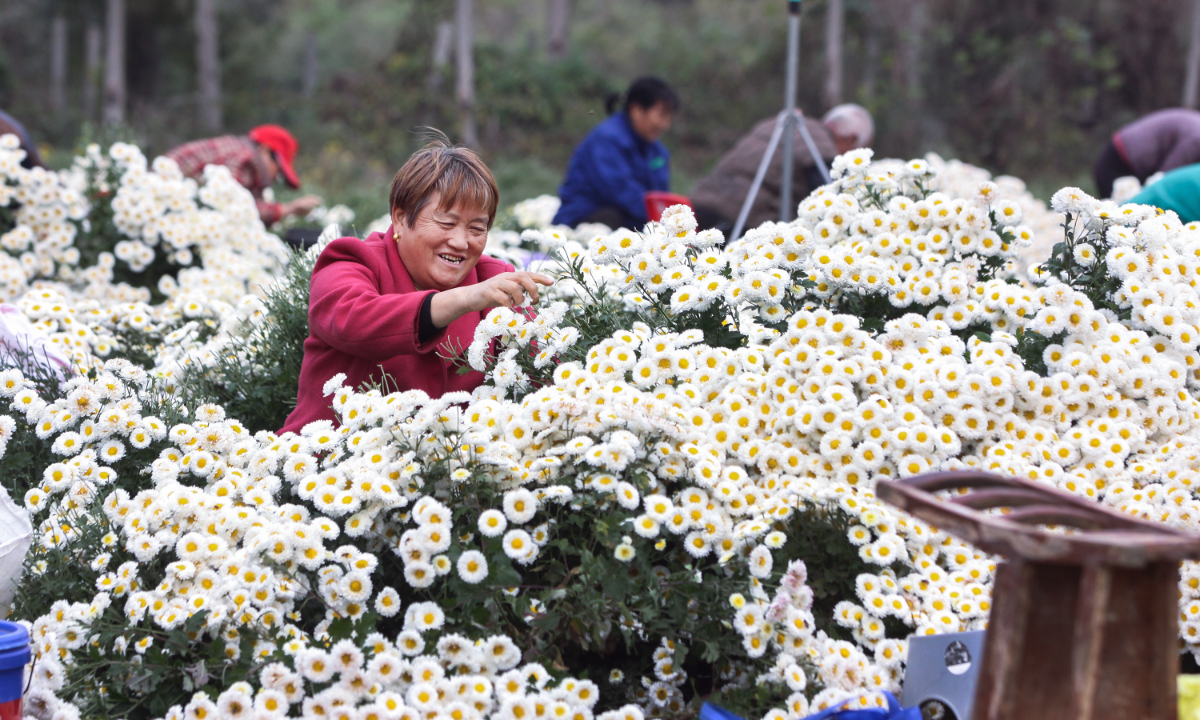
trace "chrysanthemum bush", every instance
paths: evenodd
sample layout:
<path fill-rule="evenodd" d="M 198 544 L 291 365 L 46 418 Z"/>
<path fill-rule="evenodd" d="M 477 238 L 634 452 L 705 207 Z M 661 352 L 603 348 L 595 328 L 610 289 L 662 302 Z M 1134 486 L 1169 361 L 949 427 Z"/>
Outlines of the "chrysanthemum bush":
<path fill-rule="evenodd" d="M 248 294 L 231 310 L 217 316 L 214 323 L 207 313 L 187 321 L 165 334 L 157 347 L 153 371 L 161 386 L 191 406 L 214 401 L 255 429 L 281 427 L 295 405 L 304 342 L 308 335 L 308 283 L 319 251 L 313 250 L 306 253 L 295 253 L 279 281 L 264 288 L 262 296 Z"/>
<path fill-rule="evenodd" d="M 92 145 L 64 173 L 19 167 L 24 154 L 14 136 L 3 136 L 0 145 L 0 300 L 14 304 L 80 372 L 90 372 L 109 357 L 124 357 L 145 368 L 154 367 L 165 346 L 209 338 L 248 292 L 261 293 L 261 283 L 276 277 L 288 256 L 277 237 L 266 232 L 256 214 L 253 198 L 221 169 L 210 168 L 204 185 L 180 178 L 172 163 L 161 158 L 151 167 L 136 147 L 118 143 L 105 152 Z M 27 488 L 45 467 L 45 450 L 30 428 L 16 428 L 15 453 L 8 458 L 4 483 L 10 488 Z M 168 263 L 168 273 L 157 276 L 144 267 L 138 272 L 117 258 L 132 241 L 160 249 L 153 257 L 162 259 L 166 247 L 189 252 L 189 269 Z M 35 368 L 20 348 L 5 348 L 2 363 Z M 153 305 L 151 288 L 113 281 L 120 276 L 155 286 L 154 293 L 171 297 Z M 39 385 L 50 401 L 58 397 L 58 385 L 40 376 Z"/>
<path fill-rule="evenodd" d="M 158 300 L 193 291 L 231 303 L 273 276 L 286 260 L 286 250 L 278 238 L 267 232 L 258 218 L 253 199 L 222 166 L 206 167 L 203 185 L 183 177 L 173 161 L 160 157 L 150 164 L 136 146 L 116 142 L 106 153 L 93 144 L 64 172 L 20 168 L 24 155 L 14 135 L 0 137 L 0 287 L 6 300 L 16 299 L 29 287 L 44 279 L 62 281 L 83 296 L 104 304 Z"/>
<path fill-rule="evenodd" d="M 263 396 L 206 397 L 263 378 L 264 346 L 290 352 L 307 297 L 301 262 L 266 295 L 191 308 L 182 298 L 136 310 L 155 322 L 135 363 L 111 306 L 83 306 L 63 280 L 21 301 L 30 314 L 49 303 L 56 342 L 74 350 L 83 372 L 60 386 L 8 369 L 0 378 L 10 409 L 0 428 L 6 443 L 37 442 L 51 462 L 30 474 L 31 455 L 12 444 L 0 464 L 23 463 L 7 484 L 32 512 L 38 532 L 14 612 L 31 622 L 39 656 L 28 704 L 35 717 L 143 717 L 568 718 L 683 717 L 707 697 L 751 717 L 796 718 L 852 695 L 868 706 L 899 685 L 908 635 L 984 627 L 995 560 L 875 500 L 875 481 L 964 466 L 1028 477 L 1160 522 L 1197 525 L 1200 330 L 1195 287 L 1200 230 L 1146 208 L 1115 209 L 1067 188 L 1052 208 L 1065 217 L 1063 240 L 1029 283 L 1018 276 L 1018 247 L 1038 238 L 1026 213 L 1040 213 L 1016 182 L 961 182 L 971 171 L 933 159 L 873 166 L 866 151 L 838 158 L 835 182 L 801 202 L 798 221 L 764 225 L 727 247 L 679 207 L 642 231 L 546 228 L 497 238 L 563 276 L 536 314 L 493 311 L 458 361 L 489 373 L 477 392 L 439 397 L 329 382 L 324 389 L 340 420 L 281 436 L 228 410 L 287 394 L 281 375 Z M 1181 584 L 1181 649 L 1200 650 L 1200 570 L 1188 563 Z M 76 325 L 113 340 L 68 339 Z"/>

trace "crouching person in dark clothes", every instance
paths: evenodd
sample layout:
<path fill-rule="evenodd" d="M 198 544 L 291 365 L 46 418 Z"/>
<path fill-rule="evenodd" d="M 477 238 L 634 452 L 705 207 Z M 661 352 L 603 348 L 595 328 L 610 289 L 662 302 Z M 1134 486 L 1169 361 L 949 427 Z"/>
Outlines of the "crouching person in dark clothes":
<path fill-rule="evenodd" d="M 1200 162 L 1200 112 L 1179 108 L 1156 111 L 1116 131 L 1096 162 L 1093 172 L 1098 198 L 1111 198 L 1114 180 L 1121 177 L 1134 176 L 1143 184 L 1152 175 Z"/>
<path fill-rule="evenodd" d="M 769 118 L 759 123 L 719 160 L 712 172 L 697 182 L 690 196 L 700 229 L 716 228 L 727 234 L 731 231 L 750 189 L 775 127 L 776 118 Z M 868 146 L 873 138 L 873 121 L 868 111 L 858 105 L 844 104 L 829 111 L 820 122 L 806 117 L 806 126 L 826 166 L 838 155 L 857 148 Z M 748 216 L 746 227 L 751 228 L 780 218 L 781 184 L 783 162 L 781 141 L 764 176 L 763 183 Z M 792 199 L 797 204 L 823 183 L 823 179 L 800 132 L 796 128 L 793 139 L 794 157 Z"/>
<path fill-rule="evenodd" d="M 22 124 L 10 115 L 0 110 L 0 135 L 12 134 L 16 136 L 20 143 L 20 149 L 25 150 L 26 156 L 21 165 L 27 169 L 31 169 L 35 167 L 46 167 L 41 159 L 36 145 Z"/>

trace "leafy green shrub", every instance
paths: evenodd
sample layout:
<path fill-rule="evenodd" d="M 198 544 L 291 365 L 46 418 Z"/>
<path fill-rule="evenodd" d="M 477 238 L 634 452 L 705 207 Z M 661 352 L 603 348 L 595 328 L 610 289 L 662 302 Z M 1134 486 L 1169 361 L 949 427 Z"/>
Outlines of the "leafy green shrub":
<path fill-rule="evenodd" d="M 42 481 L 43 472 L 56 458 L 50 447 L 43 437 L 39 437 L 36 426 L 23 422 L 17 422 L 5 445 L 5 449 L 0 458 L 0 483 L 14 501 L 20 503 L 28 490 Z M 65 396 L 61 386 L 59 376 L 50 368 L 47 360 L 37 357 L 33 351 L 0 345 L 0 368 L 22 368 L 24 376 L 40 397 L 49 403 Z"/>
<path fill-rule="evenodd" d="M 192 407 L 208 402 L 222 405 L 230 416 L 238 418 L 253 431 L 279 429 L 296 403 L 300 370 L 303 357 L 303 344 L 309 333 L 308 320 L 309 283 L 317 252 L 293 252 L 286 270 L 278 282 L 266 288 L 263 303 L 264 321 L 254 326 L 246 336 L 236 338 L 217 355 L 212 366 L 190 365 L 172 387 L 187 406 Z"/>

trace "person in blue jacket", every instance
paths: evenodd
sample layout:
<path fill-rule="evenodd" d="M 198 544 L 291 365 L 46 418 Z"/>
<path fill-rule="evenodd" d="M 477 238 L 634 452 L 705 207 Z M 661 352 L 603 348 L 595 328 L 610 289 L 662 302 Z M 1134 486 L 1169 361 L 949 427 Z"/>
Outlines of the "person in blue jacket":
<path fill-rule="evenodd" d="M 586 222 L 599 222 L 614 228 L 639 229 L 648 222 L 643 196 L 650 190 L 665 191 L 669 189 L 669 152 L 659 139 L 668 128 L 679 105 L 678 95 L 663 81 L 652 76 L 635 80 L 625 95 L 624 106 L 620 112 L 613 112 L 620 97 L 613 95 L 608 101 L 609 117 L 591 131 L 575 150 L 559 192 L 561 206 L 553 220 L 554 224 L 573 226 Z"/>

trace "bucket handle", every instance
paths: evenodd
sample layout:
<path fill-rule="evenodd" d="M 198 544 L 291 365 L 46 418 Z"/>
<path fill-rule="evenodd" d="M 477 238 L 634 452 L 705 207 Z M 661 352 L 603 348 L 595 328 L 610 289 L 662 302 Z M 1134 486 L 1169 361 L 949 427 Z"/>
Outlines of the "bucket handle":
<path fill-rule="evenodd" d="M 39 657 L 35 654 L 32 658 L 32 666 L 30 670 L 30 674 L 25 688 L 22 695 L 27 695 L 31 686 L 34 675 L 34 671 L 36 670 L 36 665 Z"/>

